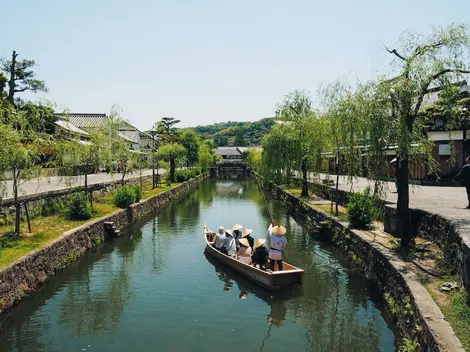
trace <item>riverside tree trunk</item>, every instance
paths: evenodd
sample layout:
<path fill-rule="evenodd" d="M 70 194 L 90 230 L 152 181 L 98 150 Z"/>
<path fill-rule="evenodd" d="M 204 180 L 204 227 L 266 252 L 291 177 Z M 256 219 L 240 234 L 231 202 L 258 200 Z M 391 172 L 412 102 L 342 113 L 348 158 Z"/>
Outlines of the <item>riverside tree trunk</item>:
<path fill-rule="evenodd" d="M 175 182 L 175 159 L 174 157 L 170 157 L 170 178 L 171 182 Z"/>
<path fill-rule="evenodd" d="M 412 242 L 411 241 L 411 227 L 409 211 L 409 185 L 408 181 L 409 175 L 409 161 L 407 157 L 397 160 L 397 183 L 398 187 L 397 191 L 398 195 L 397 206 L 397 214 L 399 229 L 399 234 L 401 238 L 401 248 L 407 250 Z"/>
<path fill-rule="evenodd" d="M 18 196 L 18 190 L 19 184 L 18 186 L 19 179 L 18 181 L 19 174 L 20 173 L 15 170 L 13 172 L 13 191 L 14 195 L 15 211 L 15 233 L 18 237 L 20 234 L 20 224 L 21 208 L 21 204 L 19 203 Z"/>
<path fill-rule="evenodd" d="M 302 182 L 302 188 L 301 197 L 308 197 L 308 193 L 307 168 L 307 159 L 303 157 L 301 165 L 303 181 Z"/>

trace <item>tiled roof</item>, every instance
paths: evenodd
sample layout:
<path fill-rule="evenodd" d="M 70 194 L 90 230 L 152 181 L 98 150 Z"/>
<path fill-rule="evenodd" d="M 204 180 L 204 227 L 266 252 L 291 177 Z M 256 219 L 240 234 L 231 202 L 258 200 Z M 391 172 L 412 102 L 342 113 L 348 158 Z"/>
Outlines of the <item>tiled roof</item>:
<path fill-rule="evenodd" d="M 67 118 L 69 122 L 80 128 L 97 127 L 104 126 L 107 122 L 107 118 L 106 114 L 95 114 L 79 113 L 75 113 L 63 114 L 60 113 L 55 115 L 63 119 Z"/>
<path fill-rule="evenodd" d="M 240 156 L 241 154 L 237 149 L 236 147 L 218 147 L 216 150 L 216 154 L 224 156 L 225 155 L 235 155 Z"/>
<path fill-rule="evenodd" d="M 138 131 L 132 131 L 124 130 L 120 130 L 120 134 L 124 135 L 125 136 L 131 141 L 135 143 L 139 143 L 139 136 L 140 132 Z"/>
<path fill-rule="evenodd" d="M 85 131 L 84 131 L 68 121 L 62 120 L 64 119 L 60 119 L 55 122 L 56 125 L 69 131 L 75 133 L 83 135 L 90 135 Z"/>

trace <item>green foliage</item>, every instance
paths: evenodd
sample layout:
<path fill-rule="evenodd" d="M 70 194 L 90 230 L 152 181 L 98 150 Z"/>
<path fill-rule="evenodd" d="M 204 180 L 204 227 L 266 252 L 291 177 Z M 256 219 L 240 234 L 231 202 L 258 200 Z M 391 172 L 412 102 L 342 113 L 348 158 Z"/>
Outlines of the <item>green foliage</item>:
<path fill-rule="evenodd" d="M 213 140 L 216 146 L 227 146 L 230 139 L 234 142 L 238 134 L 242 135 L 244 140 L 239 142 L 248 145 L 260 145 L 263 137 L 270 132 L 271 128 L 275 125 L 275 118 L 265 118 L 255 122 L 233 122 L 233 121 L 217 123 L 205 126 L 198 126 L 197 128 L 193 128 L 202 139 L 206 139 Z"/>
<path fill-rule="evenodd" d="M 189 180 L 197 176 L 201 173 L 201 169 L 197 168 L 193 168 L 195 169 L 188 169 L 176 170 L 175 175 L 176 181 L 181 183 Z"/>
<path fill-rule="evenodd" d="M 133 188 L 135 196 L 135 202 L 139 202 L 142 198 L 142 190 L 140 186 L 139 185 L 135 185 Z"/>
<path fill-rule="evenodd" d="M 40 215 L 43 216 L 49 216 L 55 214 L 59 212 L 61 208 L 56 200 L 52 199 L 53 198 L 48 198 L 41 203 L 40 210 Z"/>
<path fill-rule="evenodd" d="M 124 186 L 119 188 L 118 188 L 114 191 L 113 196 L 114 204 L 118 207 L 123 209 L 127 208 L 131 205 L 136 202 L 136 193 L 134 188 L 129 186 Z"/>
<path fill-rule="evenodd" d="M 181 134 L 181 145 L 183 145 L 186 150 L 186 165 L 187 167 L 196 165 L 198 158 L 199 151 L 200 147 L 200 142 L 199 138 L 193 130 L 187 130 Z"/>
<path fill-rule="evenodd" d="M 175 175 L 176 165 L 179 161 L 184 160 L 187 152 L 185 148 L 181 144 L 175 143 L 169 143 L 171 144 L 166 144 L 162 146 L 159 150 L 159 154 L 162 158 L 170 163 L 170 172 L 168 176 L 171 182 L 175 182 Z"/>
<path fill-rule="evenodd" d="M 420 351 L 420 346 L 419 342 L 413 339 L 413 340 L 406 337 L 405 337 L 402 342 L 402 343 L 399 348 L 399 352 L 416 352 Z"/>
<path fill-rule="evenodd" d="M 18 234 L 12 233 L 7 233 L 0 237 L 0 253 L 1 251 L 1 250 L 7 248 L 11 248 L 15 246 L 19 241 L 20 240 L 20 236 Z"/>
<path fill-rule="evenodd" d="M 217 160 L 218 156 L 215 152 L 215 146 L 213 142 L 208 140 L 204 140 L 206 141 L 202 141 L 199 149 L 198 156 L 198 164 L 200 168 L 201 168 L 203 172 L 207 172 L 210 168 Z"/>
<path fill-rule="evenodd" d="M 244 136 L 243 130 L 239 129 L 237 132 L 236 137 L 234 143 L 235 146 L 242 147 L 247 146 L 249 142 L 248 141 Z"/>
<path fill-rule="evenodd" d="M 74 220 L 86 220 L 91 218 L 93 214 L 91 206 L 88 201 L 87 197 L 82 193 L 76 193 L 71 196 L 67 210 L 69 219 Z"/>
<path fill-rule="evenodd" d="M 352 193 L 349 198 L 348 208 L 348 217 L 350 222 L 352 226 L 359 227 L 361 228 L 371 224 L 375 220 L 377 216 L 377 201 L 371 196 L 369 186 L 361 193 Z"/>

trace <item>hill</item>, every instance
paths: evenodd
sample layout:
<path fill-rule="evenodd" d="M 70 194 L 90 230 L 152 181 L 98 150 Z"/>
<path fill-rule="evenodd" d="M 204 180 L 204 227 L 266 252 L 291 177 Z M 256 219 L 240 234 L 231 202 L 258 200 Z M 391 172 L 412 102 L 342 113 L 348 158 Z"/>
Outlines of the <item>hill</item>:
<path fill-rule="evenodd" d="M 265 118 L 254 122 L 238 122 L 232 121 L 217 123 L 209 125 L 188 128 L 195 131 L 201 138 L 214 140 L 215 144 L 219 146 L 235 145 L 238 146 L 259 145 L 263 136 L 269 132 L 271 128 L 275 123 L 275 118 Z"/>

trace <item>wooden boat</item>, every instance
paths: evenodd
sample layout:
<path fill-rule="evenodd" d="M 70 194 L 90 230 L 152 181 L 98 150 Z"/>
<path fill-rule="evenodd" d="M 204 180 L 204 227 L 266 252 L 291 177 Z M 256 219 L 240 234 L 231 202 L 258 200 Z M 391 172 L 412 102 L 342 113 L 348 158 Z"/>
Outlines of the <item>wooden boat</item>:
<path fill-rule="evenodd" d="M 219 251 L 213 247 L 215 239 L 215 233 L 209 230 L 204 223 L 204 236 L 206 243 L 206 250 L 208 254 L 255 282 L 264 287 L 270 290 L 276 290 L 283 286 L 291 284 L 302 284 L 304 271 L 288 263 L 283 262 L 283 270 L 279 271 L 276 263 L 274 272 L 262 270 L 251 265 L 246 264 Z"/>

